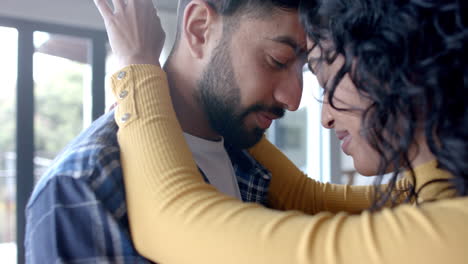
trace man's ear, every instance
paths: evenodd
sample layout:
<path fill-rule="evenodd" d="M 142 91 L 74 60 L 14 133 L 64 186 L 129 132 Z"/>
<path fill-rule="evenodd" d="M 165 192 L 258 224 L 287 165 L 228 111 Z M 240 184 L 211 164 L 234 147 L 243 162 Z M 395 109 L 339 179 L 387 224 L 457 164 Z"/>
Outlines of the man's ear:
<path fill-rule="evenodd" d="M 203 58 L 206 54 L 206 50 L 209 46 L 209 41 L 215 37 L 215 26 L 219 19 L 218 15 L 212 7 L 202 0 L 194 0 L 188 4 L 184 12 L 182 32 L 190 49 L 191 54 L 196 58 Z"/>

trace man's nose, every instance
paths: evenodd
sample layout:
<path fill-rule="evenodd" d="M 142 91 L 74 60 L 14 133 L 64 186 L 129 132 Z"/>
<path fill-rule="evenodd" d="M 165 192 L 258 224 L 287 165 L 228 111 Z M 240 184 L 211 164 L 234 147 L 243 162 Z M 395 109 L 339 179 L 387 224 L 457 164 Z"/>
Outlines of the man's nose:
<path fill-rule="evenodd" d="M 298 72 L 290 73 L 290 78 L 287 78 L 281 81 L 281 82 L 275 90 L 274 95 L 276 101 L 284 106 L 284 108 L 290 111 L 296 111 L 299 107 L 302 95 L 303 86 L 302 71 Z"/>

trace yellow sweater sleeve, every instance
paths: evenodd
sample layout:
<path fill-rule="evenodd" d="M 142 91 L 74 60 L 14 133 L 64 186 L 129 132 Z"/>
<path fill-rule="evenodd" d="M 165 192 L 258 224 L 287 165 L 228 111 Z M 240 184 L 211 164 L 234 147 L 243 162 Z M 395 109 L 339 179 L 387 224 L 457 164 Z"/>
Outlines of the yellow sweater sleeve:
<path fill-rule="evenodd" d="M 345 211 L 351 213 L 358 213 L 371 207 L 374 191 L 374 186 L 358 186 L 340 185 L 318 182 L 308 177 L 299 169 L 278 149 L 266 139 L 264 138 L 255 146 L 249 150 L 250 154 L 272 173 L 272 179 L 269 191 L 269 202 L 272 208 L 283 210 L 298 210 L 310 214 L 314 214 L 325 211 L 332 212 L 338 212 Z M 397 190 L 404 190 L 408 183 L 405 181 L 398 181 Z"/>
<path fill-rule="evenodd" d="M 311 216 L 295 211 L 283 212 L 267 209 L 255 204 L 246 204 L 217 192 L 212 186 L 205 184 L 193 161 L 172 107 L 164 72 L 153 66 L 130 66 L 114 77 L 114 93 L 121 98 L 115 114 L 116 121 L 119 126 L 118 138 L 121 148 L 121 159 L 124 176 L 132 237 L 138 251 L 144 256 L 158 263 L 171 264 L 197 263 L 212 264 L 254 263 L 258 264 L 311 263 L 329 264 L 348 263 L 370 264 L 381 263 L 466 263 L 468 253 L 466 249 L 468 234 L 466 223 L 468 216 L 468 198 L 451 199 L 425 204 L 419 207 L 403 205 L 395 209 L 385 209 L 378 213 L 363 212 L 359 215 L 321 213 Z"/>

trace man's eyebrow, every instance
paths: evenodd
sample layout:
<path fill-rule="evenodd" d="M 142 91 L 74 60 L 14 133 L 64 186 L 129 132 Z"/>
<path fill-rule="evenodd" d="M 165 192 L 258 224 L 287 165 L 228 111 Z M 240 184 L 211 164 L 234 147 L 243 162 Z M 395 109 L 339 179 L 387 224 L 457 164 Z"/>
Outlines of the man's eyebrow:
<path fill-rule="evenodd" d="M 270 40 L 284 44 L 291 47 L 297 55 L 301 55 L 302 56 L 305 54 L 307 54 L 306 44 L 300 44 L 293 38 L 289 36 L 279 36 L 271 39 Z"/>

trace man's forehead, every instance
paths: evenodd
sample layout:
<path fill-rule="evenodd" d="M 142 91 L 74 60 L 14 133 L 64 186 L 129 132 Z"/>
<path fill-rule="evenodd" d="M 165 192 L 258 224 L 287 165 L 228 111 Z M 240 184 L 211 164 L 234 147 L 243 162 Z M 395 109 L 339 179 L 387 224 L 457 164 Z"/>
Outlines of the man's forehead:
<path fill-rule="evenodd" d="M 296 54 L 306 54 L 307 52 L 307 44 L 305 39 L 299 39 L 293 35 L 279 35 L 277 36 L 269 39 L 269 40 L 286 45 L 293 49 Z"/>
<path fill-rule="evenodd" d="M 285 14 L 278 16 L 273 16 L 267 19 L 255 19 L 248 21 L 244 21 L 249 24 L 245 26 L 250 30 L 256 34 L 260 35 L 264 35 L 264 37 L 273 40 L 286 44 L 296 46 L 306 47 L 306 35 L 305 31 L 303 27 L 299 21 L 298 15 L 294 12 L 285 12 Z"/>
<path fill-rule="evenodd" d="M 276 14 L 266 17 L 252 17 L 241 20 L 240 23 L 239 28 L 241 32 L 249 32 L 246 34 L 252 38 L 257 39 L 263 42 L 269 42 L 278 43 L 289 47 L 297 53 L 301 53 L 305 52 L 307 47 L 306 34 L 300 22 L 298 12 L 279 10 L 274 12 Z"/>

